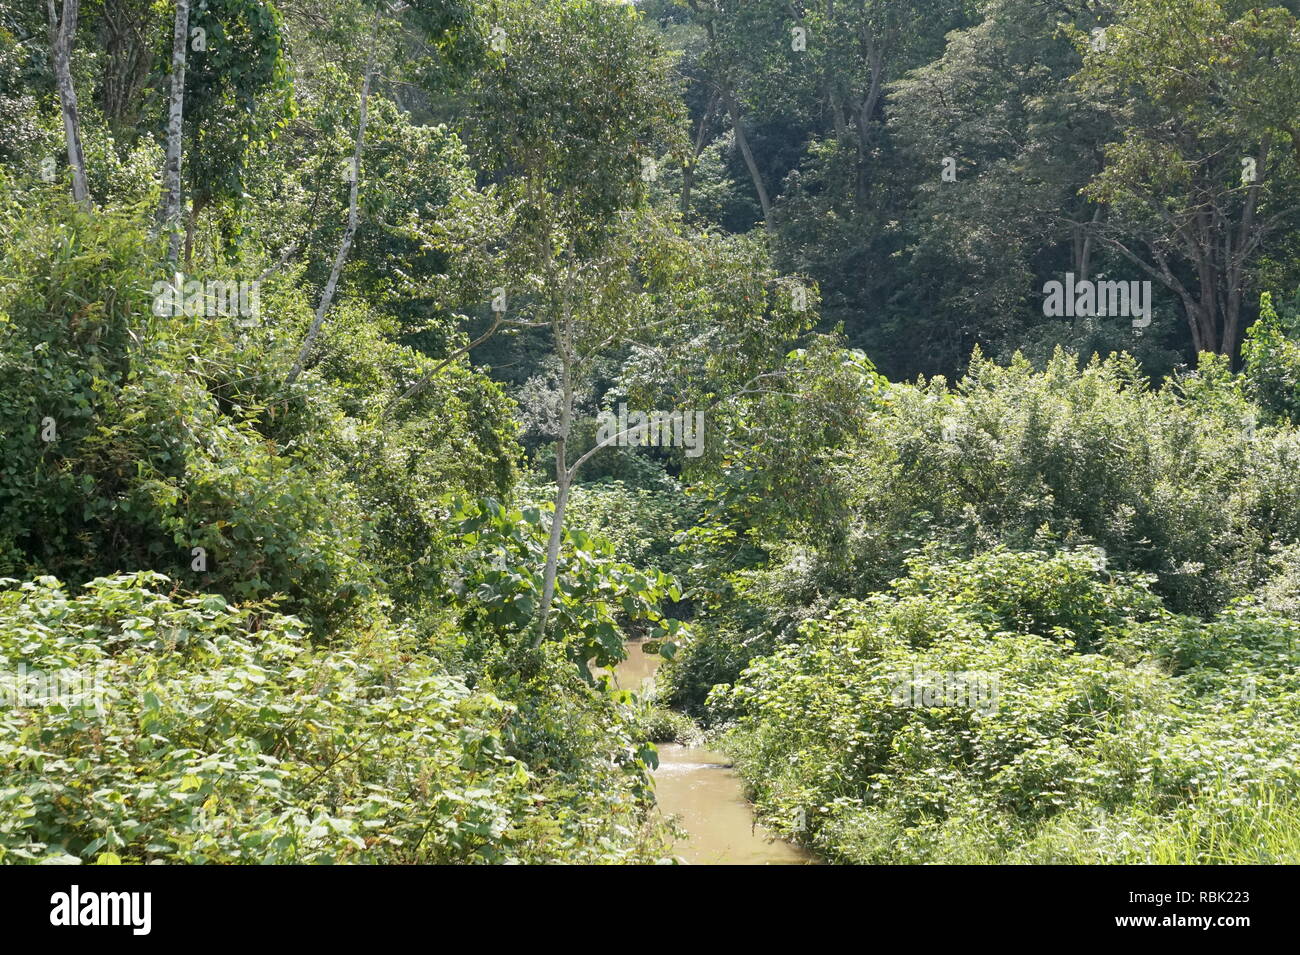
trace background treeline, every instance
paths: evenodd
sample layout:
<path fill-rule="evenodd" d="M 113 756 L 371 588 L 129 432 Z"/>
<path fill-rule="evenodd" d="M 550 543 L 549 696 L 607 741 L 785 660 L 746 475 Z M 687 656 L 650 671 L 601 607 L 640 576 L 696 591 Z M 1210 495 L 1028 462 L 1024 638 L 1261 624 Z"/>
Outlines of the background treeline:
<path fill-rule="evenodd" d="M 1235 355 L 1264 289 L 1296 289 L 1297 92 L 1294 3 L 1119 2 L 816 0 L 651 0 L 640 5 L 679 50 L 691 125 L 687 154 L 666 183 L 688 215 L 735 231 L 766 224 L 782 267 L 807 273 L 821 286 L 823 323 L 842 323 L 851 344 L 864 348 L 891 379 L 960 371 L 976 343 L 995 356 L 1008 357 L 1018 348 L 1041 363 L 1058 343 L 1083 353 L 1127 348 L 1156 376 L 1203 350 Z M 1045 319 L 1042 284 L 1069 271 L 1078 277 L 1152 280 L 1157 296 L 1155 322 L 1139 339 L 1126 318 Z M 945 158 L 955 165 L 955 182 L 942 179 Z M 1254 179 L 1243 179 L 1244 158 L 1254 163 Z"/>
<path fill-rule="evenodd" d="M 1300 624 L 1300 230 L 1300 34 L 1295 6 L 1192 0 L 1106 3 L 714 2 L 263 0 L 61 0 L 0 6 L 0 650 L 11 688 L 25 671 L 97 673 L 105 695 L 0 709 L 0 861 L 639 862 L 664 858 L 666 830 L 652 810 L 653 741 L 691 731 L 677 710 L 726 737 L 769 824 L 836 861 L 1298 861 L 1296 632 Z M 1041 285 L 1065 273 L 1154 282 L 1156 315 L 1140 337 L 1126 318 L 1045 319 Z M 596 414 L 620 405 L 706 414 L 704 449 L 598 447 Z M 897 677 L 914 671 L 998 673 L 996 710 L 898 706 Z M 640 700 L 593 675 L 637 636 L 656 637 L 670 661 L 658 699 Z M 259 282 L 258 316 L 156 308 L 160 283 Z"/>

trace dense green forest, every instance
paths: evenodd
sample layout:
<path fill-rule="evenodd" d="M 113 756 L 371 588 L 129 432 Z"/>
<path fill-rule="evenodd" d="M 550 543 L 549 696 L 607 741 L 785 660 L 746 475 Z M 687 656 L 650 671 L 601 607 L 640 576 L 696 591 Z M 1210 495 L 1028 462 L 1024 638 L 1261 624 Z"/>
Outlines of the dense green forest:
<path fill-rule="evenodd" d="M 663 801 L 667 747 L 722 750 L 765 830 L 825 863 L 1300 863 L 1300 0 L 78 0 L 0 0 L 0 863 L 656 863 L 681 861 L 692 834 Z M 631 651 L 662 664 L 649 684 L 617 676 Z"/>

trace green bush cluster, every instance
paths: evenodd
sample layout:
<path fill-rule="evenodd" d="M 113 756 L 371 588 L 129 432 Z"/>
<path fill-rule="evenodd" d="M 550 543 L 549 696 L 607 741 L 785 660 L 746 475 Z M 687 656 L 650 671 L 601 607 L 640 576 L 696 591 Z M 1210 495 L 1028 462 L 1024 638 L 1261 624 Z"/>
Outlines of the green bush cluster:
<path fill-rule="evenodd" d="M 1300 421 L 1300 342 L 1296 339 L 1300 330 L 1300 292 L 1293 296 L 1289 307 L 1279 311 L 1270 292 L 1261 294 L 1260 318 L 1246 330 L 1242 353 L 1247 378 L 1253 394 L 1265 410 L 1272 415 L 1285 418 L 1293 422 Z"/>
<path fill-rule="evenodd" d="M 460 568 L 451 586 L 450 604 L 460 613 L 462 665 L 478 665 L 487 650 L 503 645 L 523 649 L 540 644 L 536 631 L 551 518 L 535 508 L 513 509 L 489 498 L 481 500 L 455 499 L 448 507 L 447 524 L 452 540 L 462 548 L 455 556 Z M 563 647 L 580 675 L 589 676 L 588 664 L 606 668 L 625 658 L 624 642 L 633 635 L 668 639 L 669 655 L 676 647 L 671 641 L 687 633 L 680 620 L 664 615 L 662 605 L 682 597 L 678 583 L 660 570 L 642 570 L 614 558 L 614 545 L 605 537 L 566 527 L 562 532 L 552 612 Z"/>
<path fill-rule="evenodd" d="M 797 639 L 753 662 L 733 685 L 717 687 L 711 702 L 736 722 L 729 743 L 760 807 L 772 824 L 836 860 L 856 863 L 1197 861 L 1296 862 L 1297 841 L 1255 842 L 1255 829 L 1296 822 L 1300 744 L 1293 733 L 1300 706 L 1300 625 L 1259 611 L 1236 610 L 1211 623 L 1165 611 L 1144 580 L 1098 571 L 1091 554 L 996 550 L 968 560 L 918 559 L 888 593 L 843 602 L 822 618 L 804 624 Z M 972 679 L 982 674 L 984 696 L 921 695 L 929 679 Z"/>
<path fill-rule="evenodd" d="M 890 385 L 867 413 L 857 438 L 824 459 L 817 476 L 833 490 L 834 507 L 810 508 L 800 525 L 753 525 L 740 493 L 709 538 L 698 538 L 707 566 L 724 554 L 732 563 L 716 575 L 727 583 L 709 626 L 671 672 L 677 702 L 698 708 L 709 685 L 732 680 L 749 660 L 769 652 L 841 598 L 870 596 L 903 574 L 908 559 L 929 549 L 956 557 L 976 555 L 999 545 L 1015 548 L 1097 548 L 1095 557 L 1111 570 L 1151 574 L 1153 594 L 1176 612 L 1209 617 L 1276 578 L 1285 547 L 1300 538 L 1300 437 L 1284 422 L 1274 422 L 1250 400 L 1251 378 L 1231 373 L 1222 360 L 1204 355 L 1200 368 L 1153 389 L 1130 356 L 1117 356 L 1082 367 L 1060 352 L 1041 373 L 1020 358 L 1003 367 L 976 354 L 965 377 L 951 386 L 942 379 Z M 741 474 L 733 479 L 761 488 L 764 476 Z"/>
<path fill-rule="evenodd" d="M 616 559 L 640 568 L 653 568 L 675 575 L 689 572 L 688 555 L 681 550 L 679 538 L 694 522 L 700 505 L 688 496 L 688 489 L 679 480 L 661 476 L 650 484 L 636 484 L 619 480 L 592 480 L 575 487 L 569 502 L 569 526 L 609 540 L 613 545 Z M 520 488 L 520 497 L 542 501 L 548 500 L 553 487 Z"/>
<path fill-rule="evenodd" d="M 623 719 L 593 695 L 580 707 L 562 690 L 550 691 L 551 708 L 586 726 L 585 750 L 560 737 L 563 764 L 535 743 L 520 747 L 519 733 L 539 734 L 541 707 L 525 712 L 484 688 L 473 692 L 443 670 L 410 633 L 383 627 L 354 634 L 347 649 L 317 649 L 300 622 L 255 605 L 236 606 L 216 595 L 172 596 L 165 576 L 143 573 L 95 579 L 76 597 L 51 576 L 20 584 L 9 578 L 0 592 L 0 648 L 11 703 L 0 710 L 0 862 L 86 861 L 228 863 L 637 861 L 663 849 L 642 823 L 649 795 L 628 734 L 621 763 L 607 756 Z M 33 673 L 83 675 L 75 693 L 28 692 Z"/>
<path fill-rule="evenodd" d="M 1224 362 L 1206 355 L 1199 369 L 1152 391 L 1135 362 L 1121 355 L 1080 368 L 1060 353 L 1043 373 L 1021 360 L 1004 367 L 976 356 L 966 377 L 951 388 L 940 380 L 892 389 L 868 438 L 838 473 L 852 517 L 835 529 L 849 557 L 841 581 L 892 579 L 907 551 L 934 539 L 970 554 L 998 542 L 1022 547 L 1046 532 L 1063 543 L 1100 545 L 1111 567 L 1156 574 L 1154 589 L 1177 611 L 1211 615 L 1262 581 L 1273 542 L 1295 540 L 1300 531 L 1300 445 L 1291 429 L 1267 425 Z"/>
<path fill-rule="evenodd" d="M 335 619 L 369 591 L 373 581 L 358 560 L 358 512 L 347 484 L 323 480 L 319 468 L 269 440 L 212 383 L 210 367 L 224 357 L 212 346 L 220 319 L 153 315 L 150 277 L 156 273 L 147 237 L 127 215 L 88 217 L 64 206 L 14 229 L 3 266 L 13 276 L 0 300 L 0 415 L 14 424 L 3 432 L 4 469 L 0 476 L 0 570 L 12 575 L 48 573 L 77 582 L 120 570 L 154 569 L 194 587 L 252 600 L 282 593 L 322 624 Z M 196 569 L 193 548 L 204 548 L 205 558 Z"/>
<path fill-rule="evenodd" d="M 485 376 L 454 369 L 391 417 L 382 414 L 401 383 L 421 374 L 432 361 L 388 338 L 393 324 L 359 306 L 344 309 L 326 339 L 331 358 L 293 390 L 284 386 L 287 358 L 311 315 L 303 294 L 286 281 L 267 283 L 259 323 L 247 330 L 222 317 L 154 315 L 151 279 L 165 281 L 153 244 L 132 214 L 84 214 L 57 200 L 48 208 L 7 223 L 4 267 L 10 278 L 0 296 L 0 414 L 9 423 L 0 437 L 0 572 L 16 576 L 49 573 L 74 582 L 124 570 L 157 569 L 192 588 L 254 601 L 278 594 L 320 633 L 363 606 L 381 588 L 398 600 L 417 600 L 431 581 L 421 570 L 437 525 L 436 498 L 449 489 L 501 493 L 515 479 L 508 400 Z M 203 547 L 205 567 L 195 569 L 193 548 Z"/>

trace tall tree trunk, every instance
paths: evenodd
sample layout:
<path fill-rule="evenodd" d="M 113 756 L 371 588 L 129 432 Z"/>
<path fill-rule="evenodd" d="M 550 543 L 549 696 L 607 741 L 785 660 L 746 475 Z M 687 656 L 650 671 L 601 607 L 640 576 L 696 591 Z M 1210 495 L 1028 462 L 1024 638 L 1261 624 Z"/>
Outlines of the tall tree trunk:
<path fill-rule="evenodd" d="M 1197 258 L 1196 265 L 1200 288 L 1197 315 L 1206 349 L 1217 352 L 1221 351 L 1221 330 L 1219 326 L 1216 295 L 1219 277 L 1212 258 L 1211 246 L 1207 244 Z"/>
<path fill-rule="evenodd" d="M 680 210 L 684 216 L 689 213 L 690 205 L 690 196 L 693 186 L 697 163 L 704 147 L 704 138 L 706 134 L 708 124 L 716 108 L 721 95 L 715 91 L 711 96 L 697 128 L 692 158 L 683 164 L 683 183 L 680 201 Z"/>
<path fill-rule="evenodd" d="M 168 260 L 174 262 L 178 258 L 181 238 L 183 109 L 190 6 L 190 0 L 176 0 L 172 53 L 171 84 L 168 113 L 167 139 L 164 172 L 163 199 L 160 220 L 169 233 Z"/>
<path fill-rule="evenodd" d="M 63 0 L 62 18 L 57 15 L 54 0 L 47 0 L 47 9 L 56 83 L 60 99 L 68 160 L 72 172 L 74 200 L 84 206 L 90 205 L 85 172 L 85 163 L 80 136 L 76 92 L 71 78 L 70 57 L 79 10 L 79 0 Z"/>
<path fill-rule="evenodd" d="M 1224 330 L 1221 345 L 1222 352 L 1229 357 L 1235 367 L 1239 357 L 1241 333 L 1242 289 L 1239 285 L 1228 289 L 1224 313 Z"/>
<path fill-rule="evenodd" d="M 1102 217 L 1103 206 L 1097 204 L 1089 224 L 1073 224 L 1072 229 L 1072 263 L 1079 282 L 1086 281 L 1090 277 L 1091 256 L 1096 226 Z"/>
<path fill-rule="evenodd" d="M 868 156 L 871 139 L 870 125 L 882 93 L 885 64 L 884 38 L 879 40 L 868 30 L 862 34 L 867 53 L 870 78 L 868 88 L 856 111 L 858 161 L 855 179 L 855 200 L 860 209 L 866 197 Z"/>
<path fill-rule="evenodd" d="M 374 70 L 379 28 L 379 10 L 377 9 L 372 19 L 369 54 L 361 92 L 358 129 L 352 162 L 347 226 L 310 328 L 287 378 L 287 384 L 292 385 L 300 375 L 312 353 L 325 317 L 331 305 L 343 266 L 348 256 L 358 223 L 358 192 L 361 175 L 361 161 L 368 115 L 368 98 Z"/>
<path fill-rule="evenodd" d="M 564 518 L 570 487 L 564 455 L 566 441 L 562 438 L 557 443 L 557 461 L 556 465 L 557 487 L 552 520 L 549 535 L 543 579 L 543 590 L 538 622 L 538 630 L 533 641 L 534 646 L 538 646 L 545 637 L 556 587 L 559 553 L 562 540 Z"/>
<path fill-rule="evenodd" d="M 723 93 L 731 118 L 736 142 L 749 172 L 759 199 L 765 226 L 769 231 L 773 228 L 771 217 L 771 203 L 761 173 L 756 164 L 745 133 L 737 100 L 729 87 L 723 87 Z"/>
<path fill-rule="evenodd" d="M 571 430 L 575 387 L 574 374 L 575 359 L 572 302 L 570 291 L 572 273 L 567 270 L 561 293 L 564 297 L 553 310 L 558 319 L 553 327 L 561 368 L 561 402 L 559 430 L 557 437 L 555 469 L 557 485 L 543 576 L 543 591 L 539 609 L 537 630 L 533 642 L 536 647 L 545 638 L 558 575 L 558 561 L 563 532 L 563 522 L 573 475 L 569 468 L 567 458 L 567 444 Z M 562 289 L 555 277 L 549 247 L 544 253 L 552 289 Z"/>
<path fill-rule="evenodd" d="M 1226 290 L 1224 309 L 1224 330 L 1222 347 L 1235 366 L 1238 362 L 1242 331 L 1241 313 L 1246 281 L 1246 270 L 1250 254 L 1263 238 L 1255 233 L 1256 213 L 1259 199 L 1260 181 L 1257 177 L 1248 187 L 1240 221 L 1235 236 L 1230 228 L 1224 227 L 1224 279 Z M 1272 145 L 1272 135 L 1264 135 L 1255 160 L 1257 169 L 1265 169 Z"/>
<path fill-rule="evenodd" d="M 719 91 L 731 118 L 736 143 L 741 152 L 758 196 L 766 230 L 772 229 L 770 200 L 760 172 L 755 161 L 741 120 L 739 106 L 729 79 L 724 70 L 720 71 Z M 703 9 L 699 0 L 688 0 L 691 10 L 703 20 L 710 49 L 716 51 L 718 47 L 714 19 L 720 12 L 711 4 L 708 11 Z"/>
<path fill-rule="evenodd" d="M 839 92 L 832 87 L 828 94 L 836 142 L 845 143 L 849 141 L 848 122 L 844 107 Z"/>

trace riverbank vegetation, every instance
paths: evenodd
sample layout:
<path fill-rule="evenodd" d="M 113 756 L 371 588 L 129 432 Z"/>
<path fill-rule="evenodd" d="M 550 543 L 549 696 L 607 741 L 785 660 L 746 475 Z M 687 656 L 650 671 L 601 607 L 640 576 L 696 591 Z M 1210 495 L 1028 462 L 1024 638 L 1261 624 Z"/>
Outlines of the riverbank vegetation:
<path fill-rule="evenodd" d="M 514 0 L 55 0 L 0 10 L 0 863 L 649 863 L 673 861 L 670 824 L 655 810 L 656 743 L 709 736 L 736 760 L 763 825 L 833 863 L 1300 863 L 1300 6 L 1213 0 L 1103 0 L 1044 10 L 1028 0 L 865 2 Z M 607 676 L 634 638 L 664 659 L 650 697 Z M 1067 275 L 1133 311 L 1044 308 L 1045 289 Z"/>

